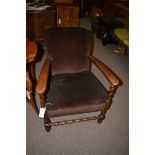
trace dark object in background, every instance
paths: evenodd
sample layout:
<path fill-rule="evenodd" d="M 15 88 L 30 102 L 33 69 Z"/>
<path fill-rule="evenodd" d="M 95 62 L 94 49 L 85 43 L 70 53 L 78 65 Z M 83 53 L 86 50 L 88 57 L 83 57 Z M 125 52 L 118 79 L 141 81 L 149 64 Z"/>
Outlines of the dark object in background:
<path fill-rule="evenodd" d="M 104 0 L 79 0 L 80 1 L 80 15 L 81 17 L 88 16 L 90 14 L 92 6 L 93 7 L 98 7 L 99 8 L 103 6 L 104 4 Z M 77 0 L 75 0 L 75 1 L 79 1 Z"/>
<path fill-rule="evenodd" d="M 117 41 L 114 34 L 114 29 L 116 28 L 120 28 L 124 27 L 124 24 L 119 21 L 114 17 L 112 17 L 108 16 L 110 17 L 100 17 L 96 18 L 96 21 L 93 21 L 91 24 L 92 31 L 96 33 L 96 37 L 101 39 L 102 40 L 102 44 L 105 45 L 108 43 L 117 43 Z"/>

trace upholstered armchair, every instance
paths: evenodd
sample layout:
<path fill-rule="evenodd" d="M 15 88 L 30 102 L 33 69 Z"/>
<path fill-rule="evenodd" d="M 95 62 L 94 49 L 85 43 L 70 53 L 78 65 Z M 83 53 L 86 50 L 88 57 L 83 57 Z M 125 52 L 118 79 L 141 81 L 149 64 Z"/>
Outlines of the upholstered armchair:
<path fill-rule="evenodd" d="M 104 118 L 107 111 L 109 109 L 112 102 L 112 99 L 117 89 L 121 82 L 117 76 L 103 63 L 92 55 L 93 49 L 93 36 L 91 32 L 85 29 L 81 28 L 56 28 L 48 30 L 45 36 L 45 43 L 47 55 L 48 55 L 45 61 L 40 74 L 37 85 L 36 90 L 40 98 L 40 106 L 46 108 L 44 119 L 45 128 L 47 132 L 51 130 L 51 126 L 54 126 L 68 124 L 91 120 L 97 120 L 98 123 L 101 123 Z M 61 121 L 52 122 L 50 119 L 51 118 L 62 116 L 78 114 L 95 112 L 100 111 L 101 113 L 97 116 Z M 102 85 L 91 71 L 91 65 L 92 63 L 96 65 L 109 82 L 110 86 L 108 90 Z"/>

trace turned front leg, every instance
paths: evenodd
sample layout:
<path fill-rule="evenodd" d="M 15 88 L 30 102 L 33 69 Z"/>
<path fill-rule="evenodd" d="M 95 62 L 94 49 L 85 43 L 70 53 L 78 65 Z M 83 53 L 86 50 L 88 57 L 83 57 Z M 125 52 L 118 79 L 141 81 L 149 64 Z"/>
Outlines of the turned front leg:
<path fill-rule="evenodd" d="M 111 86 L 108 92 L 108 93 L 106 101 L 106 108 L 107 110 L 110 109 L 111 105 L 113 101 L 112 100 L 115 94 L 118 87 L 116 86 Z"/>
<path fill-rule="evenodd" d="M 108 93 L 105 105 L 103 108 L 103 109 L 99 115 L 99 117 L 97 121 L 99 124 L 102 123 L 102 122 L 105 118 L 106 113 L 108 109 L 110 109 L 112 102 L 112 100 L 116 91 L 117 87 L 115 86 L 111 86 L 108 92 Z"/>
<path fill-rule="evenodd" d="M 44 125 L 46 132 L 50 132 L 51 128 L 51 126 L 47 126 L 46 124 L 50 124 L 51 122 L 47 115 L 46 111 L 44 117 Z M 40 105 L 41 107 L 45 107 L 46 102 L 46 98 L 44 94 L 41 94 L 39 95 L 40 99 Z"/>

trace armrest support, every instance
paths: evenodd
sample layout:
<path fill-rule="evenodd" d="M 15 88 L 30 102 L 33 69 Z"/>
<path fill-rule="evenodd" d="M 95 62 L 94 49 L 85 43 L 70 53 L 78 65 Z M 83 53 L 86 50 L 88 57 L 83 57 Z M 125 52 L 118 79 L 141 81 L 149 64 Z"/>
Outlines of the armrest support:
<path fill-rule="evenodd" d="M 119 86 L 121 83 L 120 79 L 109 69 L 106 65 L 95 57 L 93 56 L 89 56 L 89 58 L 91 61 L 92 62 L 96 65 L 96 66 L 102 73 L 107 79 L 110 83 L 112 87 L 113 86 Z"/>
<path fill-rule="evenodd" d="M 51 64 L 51 60 L 48 58 L 46 58 L 46 59 L 43 66 L 38 80 L 36 88 L 36 92 L 39 94 L 41 94 L 45 93 L 47 85 L 49 72 Z"/>

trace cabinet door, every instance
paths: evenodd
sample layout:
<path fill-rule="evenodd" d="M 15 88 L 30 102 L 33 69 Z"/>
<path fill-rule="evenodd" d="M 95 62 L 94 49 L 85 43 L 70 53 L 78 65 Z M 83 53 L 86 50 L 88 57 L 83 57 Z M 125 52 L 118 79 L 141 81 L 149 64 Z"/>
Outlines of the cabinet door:
<path fill-rule="evenodd" d="M 55 13 L 47 12 L 43 12 L 45 13 L 39 13 L 38 16 L 38 32 L 39 32 L 37 36 L 38 39 L 41 40 L 43 39 L 46 32 L 49 28 L 56 27 L 56 17 Z"/>
<path fill-rule="evenodd" d="M 75 6 L 57 6 L 57 27 L 78 27 L 79 25 L 79 7 Z"/>

